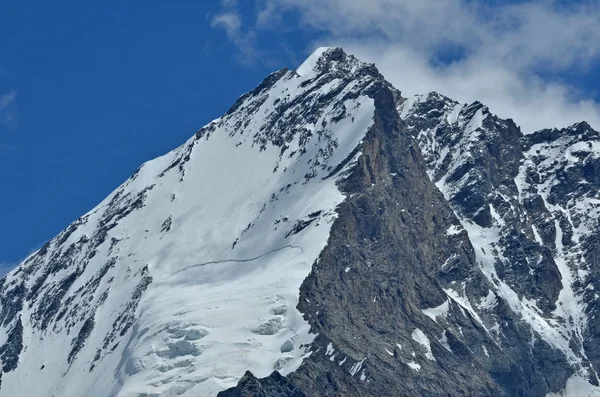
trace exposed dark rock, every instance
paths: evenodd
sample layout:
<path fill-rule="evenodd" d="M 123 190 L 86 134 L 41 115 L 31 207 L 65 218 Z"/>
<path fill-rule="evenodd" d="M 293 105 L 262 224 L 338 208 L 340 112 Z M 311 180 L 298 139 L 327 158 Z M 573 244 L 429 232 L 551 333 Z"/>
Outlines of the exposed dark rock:
<path fill-rule="evenodd" d="M 23 327 L 21 317 L 19 317 L 10 331 L 5 343 L 0 348 L 0 358 L 2 361 L 2 372 L 4 373 L 13 371 L 18 368 L 19 361 L 19 357 L 23 348 Z"/>
<path fill-rule="evenodd" d="M 249 370 L 240 380 L 236 387 L 218 393 L 218 397 L 305 397 L 304 393 L 295 387 L 284 377 L 275 371 L 268 377 L 261 379 L 257 379 Z"/>
<path fill-rule="evenodd" d="M 152 282 L 152 278 L 149 274 L 148 266 L 145 266 L 141 272 L 141 278 L 139 283 L 136 287 L 130 299 L 114 322 L 113 322 L 111 331 L 104 337 L 103 342 L 102 350 L 107 351 L 112 343 L 112 351 L 119 344 L 118 339 L 126 334 L 133 325 L 135 321 L 135 313 L 143 294 L 148 287 Z"/>
<path fill-rule="evenodd" d="M 457 254 L 460 269 L 455 275 L 475 273 L 473 250 L 463 234 L 460 245 L 447 241 L 446 230 L 457 222 L 443 197 L 427 177 L 426 168 L 419 149 L 411 135 L 401 132 L 405 127 L 395 111 L 395 98 L 392 91 L 382 85 L 374 94 L 376 107 L 375 124 L 363 141 L 361 157 L 356 168 L 341 186 L 351 197 L 338 208 L 339 216 L 332 228 L 329 242 L 301 289 L 300 311 L 304 313 L 314 332 L 327 337 L 319 337 L 312 348 L 314 352 L 299 369 L 288 378 L 308 395 L 491 395 L 498 394 L 500 389 L 473 356 L 459 357 L 446 351 L 437 341 L 444 330 L 422 315 L 421 308 L 431 307 L 447 299 L 442 288 L 449 287 L 436 280 L 435 276 L 446 259 Z M 419 354 L 415 359 L 410 352 L 423 348 L 410 336 L 417 327 L 427 334 L 437 361 L 433 362 Z M 340 355 L 348 357 L 342 366 L 323 355 L 329 342 Z M 469 327 L 479 340 L 489 340 L 484 330 L 468 319 L 463 328 Z M 440 366 L 452 369 L 452 383 L 440 376 Z M 393 349 L 397 343 L 404 347 L 395 358 L 388 355 L 385 349 Z M 418 373 L 406 364 L 414 361 L 422 367 Z M 347 266 L 357 270 L 350 273 L 342 272 Z"/>
<path fill-rule="evenodd" d="M 26 293 L 24 282 L 17 283 L 14 285 L 8 285 L 5 278 L 1 280 L 0 293 L 0 324 L 6 327 L 18 316 L 22 309 Z"/>
<path fill-rule="evenodd" d="M 71 345 L 72 347 L 67 360 L 71 364 L 81 349 L 82 349 L 87 339 L 91 333 L 94 327 L 95 323 L 94 318 L 90 316 L 83 324 L 77 336 L 72 340 Z"/>
<path fill-rule="evenodd" d="M 61 302 L 63 298 L 67 293 L 72 285 L 83 271 L 80 269 L 76 269 L 75 271 L 61 280 L 52 287 L 47 289 L 45 294 L 42 297 L 38 306 L 32 316 L 31 320 L 39 324 L 40 328 L 45 331 L 49 324 L 59 311 L 61 306 Z"/>
<path fill-rule="evenodd" d="M 456 116 L 461 122 L 452 122 L 448 115 L 459 105 L 434 92 L 419 102 L 405 120 L 399 119 L 395 106 L 403 100 L 385 84 L 374 84 L 370 87 L 376 106 L 375 123 L 358 150 L 363 154 L 340 186 L 349 198 L 340 206 L 327 245 L 302 286 L 299 307 L 317 337 L 310 347 L 311 353 L 297 371 L 288 375 L 288 380 L 308 396 L 336 395 L 461 396 L 540 396 L 563 389 L 573 371 L 564 353 L 542 339 L 504 297 L 494 292 L 496 281 L 483 275 L 468 234 L 461 230 L 459 219 L 487 229 L 499 228 L 500 234 L 492 253 L 498 258 L 492 264 L 498 277 L 522 298 L 534 300 L 541 315 L 551 317 L 563 287 L 556 259 L 556 234 L 561 233 L 560 245 L 576 247 L 575 229 L 584 220 L 575 214 L 569 218 L 549 209 L 537 188 L 550 174 L 528 167 L 528 149 L 538 142 L 553 141 L 566 134 L 577 139 L 598 136 L 579 125 L 567 133 L 551 130 L 525 137 L 511 120 L 500 120 L 479 102 L 463 107 Z M 583 162 L 581 170 L 554 175 L 569 186 L 552 185 L 548 202 L 550 206 L 595 190 L 575 185 L 588 173 L 587 184 L 594 183 L 595 167 L 590 155 L 580 151 L 572 154 Z M 597 366 L 600 350 L 587 341 L 598 339 L 600 323 L 592 320 L 585 342 L 573 340 L 575 352 L 583 342 L 589 360 Z M 427 358 L 427 350 L 415 341 L 414 330 L 419 329 L 427 337 L 434 360 Z M 424 315 L 423 309 L 437 307 L 446 303 L 448 312 L 434 320 Z M 253 378 L 231 390 L 240 395 L 258 382 Z M 597 266 L 600 249 L 587 251 L 586 261 Z M 475 310 L 453 299 L 453 295 L 474 303 Z M 430 181 L 427 174 L 445 190 L 446 198 Z M 587 293 L 590 302 L 596 302 L 595 294 Z M 590 271 L 598 281 L 598 270 Z M 537 165 L 544 160 L 532 158 Z"/>
<path fill-rule="evenodd" d="M 161 232 L 166 232 L 170 231 L 172 222 L 172 218 L 170 217 L 168 217 L 163 223 L 161 227 Z"/>

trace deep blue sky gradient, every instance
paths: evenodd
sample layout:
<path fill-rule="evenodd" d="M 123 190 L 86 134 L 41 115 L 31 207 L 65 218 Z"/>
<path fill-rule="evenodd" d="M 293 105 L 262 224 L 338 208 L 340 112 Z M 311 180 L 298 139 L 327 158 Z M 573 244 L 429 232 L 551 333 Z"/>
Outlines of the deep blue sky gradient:
<path fill-rule="evenodd" d="M 295 67 L 293 62 L 306 56 L 308 40 L 288 32 L 288 36 L 264 35 L 261 45 L 275 55 L 271 58 L 241 61 L 223 33 L 210 27 L 210 18 L 219 11 L 219 2 L 177 2 L 145 1 L 142 7 L 126 2 L 94 7 L 78 2 L 58 7 L 46 2 L 22 1 L 3 4 L 0 14 L 0 94 L 16 90 L 17 96 L 10 109 L 15 119 L 11 125 L 0 125 L 0 263 L 14 264 L 58 233 L 72 221 L 92 208 L 121 183 L 143 162 L 163 154 L 181 144 L 203 125 L 225 112 L 239 96 L 259 83 L 269 73 L 284 66 Z"/>

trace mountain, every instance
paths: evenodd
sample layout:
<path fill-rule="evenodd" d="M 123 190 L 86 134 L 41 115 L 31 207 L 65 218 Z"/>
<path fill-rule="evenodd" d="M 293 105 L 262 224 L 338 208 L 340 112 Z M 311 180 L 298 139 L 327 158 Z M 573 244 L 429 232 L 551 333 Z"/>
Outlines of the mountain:
<path fill-rule="evenodd" d="M 259 86 L 239 98 L 226 114 L 202 128 L 181 147 L 142 166 L 99 205 L 69 226 L 0 281 L 0 396 L 91 396 L 96 397 L 225 396 L 591 396 L 600 395 L 597 371 L 600 367 L 599 264 L 600 134 L 585 123 L 524 135 L 512 120 L 500 119 L 481 103 L 462 105 L 437 93 L 405 99 L 375 68 L 336 48 L 319 48 L 296 70 L 283 69 L 268 76 Z"/>

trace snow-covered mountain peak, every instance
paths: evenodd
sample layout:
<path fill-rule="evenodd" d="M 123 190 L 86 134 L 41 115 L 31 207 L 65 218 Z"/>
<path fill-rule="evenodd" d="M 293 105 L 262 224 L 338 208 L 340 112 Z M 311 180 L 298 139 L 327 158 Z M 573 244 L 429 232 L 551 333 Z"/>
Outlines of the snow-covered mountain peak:
<path fill-rule="evenodd" d="M 376 78 L 382 78 L 374 64 L 368 64 L 357 59 L 352 55 L 348 54 L 340 47 L 319 47 L 297 68 L 296 73 L 301 76 L 307 77 L 310 74 L 315 74 L 326 73 L 335 74 L 339 76 L 346 74 L 354 74 L 358 72 L 362 74 L 368 74 Z"/>
<path fill-rule="evenodd" d="M 524 396 L 576 396 L 597 393 L 600 362 L 600 195 L 600 135 L 583 122 L 562 130 L 544 130 L 525 136 L 512 121 L 498 118 L 482 103 L 461 104 L 436 92 L 404 99 L 374 68 L 335 47 L 318 49 L 296 71 L 284 68 L 269 75 L 256 88 L 241 96 L 223 116 L 207 124 L 179 148 L 148 162 L 106 198 L 0 280 L 0 396 L 185 397 L 212 396 L 241 381 L 221 396 L 268 395 L 273 397 L 337 395 Z"/>
<path fill-rule="evenodd" d="M 296 69 L 297 74 L 302 76 L 313 71 L 317 66 L 321 58 L 326 52 L 338 50 L 338 47 L 320 47 L 315 49 L 311 55 Z"/>
<path fill-rule="evenodd" d="M 257 88 L 242 96 L 226 114 L 201 129 L 181 147 L 140 167 L 130 178 L 99 205 L 60 233 L 3 280 L 0 293 L 2 324 L 0 355 L 3 363 L 2 393 L 7 395 L 108 396 L 209 395 L 235 384 L 248 368 L 263 376 L 276 369 L 285 374 L 299 366 L 313 337 L 297 308 L 300 285 L 325 245 L 338 206 L 345 198 L 336 186 L 360 156 L 360 144 L 373 121 L 374 107 L 371 95 L 384 81 L 367 66 L 337 49 L 331 49 L 322 53 L 312 70 L 302 76 L 285 68 L 267 77 Z M 29 385 L 22 383 L 23 377 L 39 377 L 40 381 Z"/>

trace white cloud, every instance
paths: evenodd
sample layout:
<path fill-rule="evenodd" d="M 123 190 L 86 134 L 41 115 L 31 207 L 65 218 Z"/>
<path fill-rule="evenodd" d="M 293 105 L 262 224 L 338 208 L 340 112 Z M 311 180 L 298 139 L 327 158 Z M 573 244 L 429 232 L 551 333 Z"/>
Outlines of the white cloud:
<path fill-rule="evenodd" d="M 213 19 L 211 25 L 214 27 L 219 27 L 224 29 L 227 35 L 231 39 L 236 39 L 240 32 L 242 25 L 241 18 L 239 14 L 235 12 L 227 12 L 216 15 Z"/>
<path fill-rule="evenodd" d="M 16 91 L 13 90 L 9 92 L 10 93 L 0 95 L 0 110 L 2 110 L 6 108 L 13 102 L 16 97 Z"/>
<path fill-rule="evenodd" d="M 576 4 L 568 7 L 551 1 L 531 1 L 492 7 L 485 2 L 469 0 L 330 0 L 326 2 L 319 0 L 267 0 L 262 8 L 271 15 L 289 10 L 299 11 L 304 26 L 324 32 L 334 38 L 355 37 L 379 37 L 390 43 L 407 45 L 431 56 L 441 48 L 450 45 L 461 46 L 469 56 L 482 56 L 514 62 L 519 66 L 534 66 L 556 69 L 570 67 L 576 62 L 585 61 L 598 56 L 600 51 L 600 31 L 597 27 L 600 20 L 600 3 L 594 1 Z"/>
<path fill-rule="evenodd" d="M 597 65 L 600 53 L 600 2 L 596 0 L 573 2 L 542 0 L 495 5 L 475 0 L 263 0 L 257 9 L 253 31 L 260 32 L 278 25 L 287 13 L 295 13 L 300 19 L 298 28 L 319 34 L 317 45 L 340 45 L 363 60 L 375 63 L 385 76 L 406 95 L 437 91 L 462 102 L 481 101 L 502 117 L 512 118 L 527 131 L 553 126 L 561 127 L 583 120 L 600 129 L 600 104 L 586 96 L 584 88 L 570 85 L 556 77 L 564 73 L 583 73 L 591 66 Z"/>
<path fill-rule="evenodd" d="M 229 40 L 234 43 L 239 51 L 238 58 L 246 63 L 253 63 L 257 57 L 256 44 L 256 35 L 253 29 L 248 29 L 244 30 L 242 19 L 240 15 L 234 8 L 237 2 L 229 0 L 222 3 L 227 10 L 213 17 L 211 23 L 212 28 L 219 28 L 224 30 Z"/>
<path fill-rule="evenodd" d="M 478 100 L 489 106 L 492 111 L 502 117 L 514 119 L 522 128 L 525 133 L 548 127 L 564 127 L 585 119 L 593 126 L 600 127 L 600 105 L 592 100 L 581 97 L 577 89 L 568 85 L 545 80 L 533 74 L 519 72 L 501 63 L 479 58 L 471 58 L 446 66 L 433 66 L 427 56 L 409 47 L 397 44 L 367 43 L 348 41 L 344 43 L 346 51 L 354 54 L 360 59 L 375 62 L 382 74 L 406 95 L 437 91 L 461 102 L 469 103 Z"/>
<path fill-rule="evenodd" d="M 15 118 L 12 109 L 11 111 L 11 106 L 14 102 L 16 98 L 16 92 L 17 91 L 13 90 L 5 94 L 0 94 L 0 124 L 14 127 Z"/>

